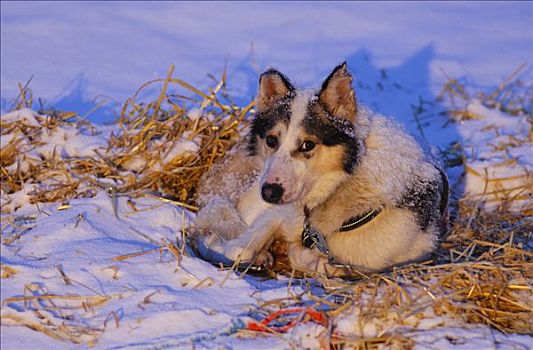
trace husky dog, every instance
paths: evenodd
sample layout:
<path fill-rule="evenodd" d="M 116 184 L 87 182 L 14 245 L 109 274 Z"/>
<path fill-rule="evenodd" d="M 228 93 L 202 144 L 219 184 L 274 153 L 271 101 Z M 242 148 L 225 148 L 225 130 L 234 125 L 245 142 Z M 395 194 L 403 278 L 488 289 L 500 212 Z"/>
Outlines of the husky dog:
<path fill-rule="evenodd" d="M 271 264 L 272 258 L 268 250 L 274 239 L 279 238 L 288 242 L 288 257 L 292 267 L 298 270 L 345 275 L 352 269 L 363 271 L 379 271 L 401 263 L 419 260 L 432 251 L 446 222 L 448 187 L 446 175 L 422 150 L 420 146 L 395 123 L 357 104 L 351 76 L 345 62 L 333 70 L 318 92 L 297 90 L 282 73 L 271 69 L 260 75 L 256 105 L 257 111 L 247 136 L 219 163 L 203 176 L 199 187 L 198 200 L 201 208 L 194 222 L 198 232 L 204 232 L 198 238 L 204 257 L 213 260 Z"/>

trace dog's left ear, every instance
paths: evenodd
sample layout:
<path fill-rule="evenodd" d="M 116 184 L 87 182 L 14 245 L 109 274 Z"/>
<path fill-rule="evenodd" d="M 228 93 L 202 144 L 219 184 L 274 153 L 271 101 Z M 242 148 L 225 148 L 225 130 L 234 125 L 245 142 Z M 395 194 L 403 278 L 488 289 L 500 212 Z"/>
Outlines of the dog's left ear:
<path fill-rule="evenodd" d="M 344 118 L 352 122 L 355 121 L 357 110 L 355 92 L 352 86 L 352 76 L 348 71 L 346 62 L 345 62 L 335 68 L 324 82 L 320 92 L 318 95 L 320 101 L 326 108 L 331 115 L 338 117 Z"/>

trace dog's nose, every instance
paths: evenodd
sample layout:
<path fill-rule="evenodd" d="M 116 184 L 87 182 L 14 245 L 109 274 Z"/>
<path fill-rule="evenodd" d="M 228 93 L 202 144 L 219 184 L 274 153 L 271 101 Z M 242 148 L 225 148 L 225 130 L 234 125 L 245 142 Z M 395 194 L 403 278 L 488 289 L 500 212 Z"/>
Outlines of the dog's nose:
<path fill-rule="evenodd" d="M 267 183 L 262 186 L 261 193 L 263 199 L 267 202 L 275 204 L 279 202 L 281 199 L 283 195 L 284 190 L 282 186 L 279 184 L 275 183 L 269 184 Z"/>

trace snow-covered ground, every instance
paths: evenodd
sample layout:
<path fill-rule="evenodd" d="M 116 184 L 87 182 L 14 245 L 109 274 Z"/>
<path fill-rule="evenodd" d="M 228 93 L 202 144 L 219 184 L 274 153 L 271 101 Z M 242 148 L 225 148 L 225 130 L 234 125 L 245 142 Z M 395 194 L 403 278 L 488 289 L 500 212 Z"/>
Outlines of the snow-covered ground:
<path fill-rule="evenodd" d="M 241 106 L 252 99 L 259 71 L 274 65 L 300 85 L 317 86 L 335 64 L 346 59 L 357 80 L 355 86 L 360 100 L 378 111 L 398 118 L 411 132 L 444 150 L 453 140 L 463 144 L 471 171 L 466 178 L 465 194 L 486 191 L 479 174 L 512 179 L 506 186 L 520 186 L 525 178 L 519 176 L 533 167 L 530 142 L 501 150 L 497 145 L 509 143 L 515 136 L 526 140 L 531 129 L 525 116 L 512 117 L 473 101 L 466 109 L 483 118 L 444 126 L 447 117 L 438 114 L 444 107 L 435 99 L 447 75 L 464 77 L 473 86 L 495 86 L 521 63 L 533 63 L 533 2 L 344 3 L 181 3 L 87 2 L 81 3 L 1 2 L 1 81 L 2 115 L 17 95 L 17 82 L 24 82 L 33 75 L 31 86 L 35 97 L 43 97 L 50 106 L 83 114 L 91 109 L 93 99 L 101 94 L 122 102 L 147 80 L 164 76 L 169 64 L 176 64 L 175 75 L 205 90 L 213 82 L 205 74 L 220 75 L 227 64 L 229 93 Z M 229 274 L 199 259 L 180 255 L 165 246 L 181 238 L 182 229 L 194 215 L 171 204 L 148 198 L 135 199 L 135 212 L 123 196 L 116 202 L 103 191 L 93 198 L 72 200 L 67 207 L 56 203 L 38 206 L 28 204 L 26 188 L 9 197 L 18 208 L 16 225 L 8 223 L 14 216 L 2 216 L 2 240 L 21 234 L 9 244 L 1 244 L 1 262 L 15 271 L 1 271 L 12 276 L 1 280 L 2 320 L 1 349 L 116 348 L 286 348 L 317 348 L 326 329 L 313 323 L 299 326 L 287 336 L 236 337 L 233 332 L 253 315 L 252 311 L 265 302 L 300 294 L 308 286 L 283 278 L 266 280 Z M 487 327 L 467 325 L 455 319 L 442 317 L 423 324 L 409 334 L 420 349 L 463 348 L 532 349 L 533 341 L 529 336 L 507 336 Z M 101 135 L 89 136 L 64 127 L 44 145 L 32 151 L 34 157 L 56 155 L 64 158 L 90 155 L 94 148 L 103 147 L 111 127 L 100 126 Z M 48 321 L 55 325 L 55 336 L 69 338 L 79 329 L 81 345 L 64 342 L 15 324 L 38 325 Z M 353 334 L 358 315 L 353 312 L 338 320 L 338 330 Z M 89 117 L 100 123 L 112 119 L 111 110 L 103 108 Z M 34 117 L 30 111 L 1 116 L 3 121 Z M 385 325 L 367 324 L 365 336 L 379 335 Z M 532 82 L 532 70 L 529 65 L 521 77 L 527 82 Z M 448 171 L 455 180 L 462 169 L 456 168 Z M 114 258 L 137 252 L 149 252 L 120 259 Z M 509 149 L 514 162 L 505 164 Z M 11 141 L 2 136 L 2 148 Z M 50 295 L 37 301 L 31 296 Z"/>
<path fill-rule="evenodd" d="M 219 77 L 227 64 L 228 86 L 233 96 L 243 105 L 255 93 L 257 73 L 271 66 L 277 67 L 301 85 L 312 86 L 318 85 L 335 65 L 346 59 L 361 85 L 368 88 L 358 96 L 365 102 L 373 102 L 371 96 L 381 88 L 370 83 L 369 78 L 380 77 L 382 69 L 386 70 L 391 81 L 401 77 L 396 83 L 414 95 L 409 102 L 416 103 L 419 94 L 427 100 L 438 92 L 445 78 L 443 71 L 453 77 L 466 77 L 473 83 L 484 86 L 493 86 L 523 62 L 530 62 L 533 55 L 533 2 L 389 2 L 385 3 L 317 2 L 255 2 L 251 3 L 195 2 L 157 3 L 137 2 L 1 2 L 1 93 L 3 110 L 9 107 L 9 101 L 18 94 L 17 82 L 24 83 L 33 75 L 31 86 L 36 97 L 42 97 L 51 105 L 84 113 L 91 109 L 91 101 L 99 96 L 107 96 L 121 103 L 144 82 L 155 77 L 164 77 L 169 64 L 176 64 L 176 76 L 202 89 L 212 84 L 207 74 Z M 110 120 L 104 113 L 94 113 L 93 120 Z M 397 104 L 398 100 L 389 94 L 389 104 Z"/>
<path fill-rule="evenodd" d="M 106 194 L 100 194 L 96 198 L 71 201 L 69 209 L 57 210 L 58 205 L 48 205 L 40 210 L 50 215 L 41 215 L 31 224 L 36 226 L 19 243 L 2 247 L 2 262 L 18 270 L 14 276 L 2 281 L 2 298 L 20 295 L 77 295 L 75 300 L 50 299 L 50 304 L 58 306 L 70 305 L 73 309 L 57 311 L 47 309 L 49 301 L 30 302 L 46 317 L 60 325 L 56 312 L 69 314 L 71 328 L 93 329 L 94 337 L 83 335 L 78 340 L 89 344 L 96 339 L 98 348 L 108 348 L 155 343 L 167 339 L 188 348 L 197 338 L 213 344 L 227 343 L 228 339 L 216 336 L 231 326 L 232 320 L 253 310 L 254 306 L 275 298 L 287 297 L 287 280 L 269 281 L 259 288 L 233 274 L 223 283 L 227 274 L 206 262 L 184 256 L 179 263 L 170 251 L 158 251 L 162 242 L 175 242 L 177 237 L 181 236 L 182 220 L 187 221 L 190 216 L 172 206 L 152 199 L 136 201 L 136 205 L 141 211 L 135 213 L 126 204 L 126 198 L 120 198 L 118 205 L 118 218 L 114 214 L 112 202 Z M 29 322 L 39 322 L 36 314 L 30 311 L 18 312 L 17 303 L 9 303 L 2 310 L 2 349 L 26 349 L 39 344 L 41 349 L 72 348 L 72 343 L 59 343 L 36 332 L 20 327 L 4 327 L 10 324 L 10 316 L 24 318 Z M 113 261 L 116 256 L 153 250 L 154 252 L 122 261 Z M 280 340 L 270 339 L 267 346 L 281 345 Z M 82 308 L 84 300 L 89 310 Z M 294 287 L 292 292 L 298 292 L 299 287 Z M 237 338 L 230 341 L 238 343 Z"/>
<path fill-rule="evenodd" d="M 101 190 L 94 198 L 82 198 L 63 203 L 30 205 L 28 195 L 34 187 L 50 185 L 56 181 L 53 176 L 38 183 L 29 183 L 19 191 L 12 194 L 2 193 L 3 209 L 14 213 L 2 215 L 2 282 L 0 291 L 2 298 L 2 349 L 29 349 L 38 344 L 40 349 L 52 349 L 93 346 L 100 349 L 216 348 L 223 346 L 235 349 L 320 348 L 327 329 L 318 324 L 301 324 L 285 336 L 268 336 L 238 337 L 235 333 L 254 317 L 260 317 L 258 306 L 300 295 L 300 303 L 311 303 L 308 280 L 291 280 L 282 276 L 272 281 L 248 275 L 244 277 L 217 268 L 206 262 L 179 251 L 171 244 L 182 241 L 182 233 L 194 217 L 192 213 L 173 204 L 146 197 L 113 196 Z M 493 348 L 526 349 L 533 345 L 533 338 L 521 335 L 506 335 L 485 326 L 467 324 L 455 318 L 437 315 L 427 306 L 416 314 L 397 322 L 397 316 L 392 310 L 389 320 L 364 321 L 362 329 L 357 307 L 334 320 L 335 333 L 352 336 L 377 337 L 387 331 L 407 337 L 421 349 L 448 348 Z M 40 145 L 19 144 L 26 156 L 5 169 L 10 171 L 12 167 L 28 168 L 43 157 L 47 159 L 67 159 L 95 156 L 95 152 L 106 153 L 106 138 L 114 127 L 99 126 L 96 134 L 88 134 L 73 127 L 63 126 L 44 134 L 49 140 Z M 465 121 L 461 130 L 470 133 L 468 146 L 474 150 L 466 163 L 472 166 L 492 166 L 500 160 L 485 144 L 493 129 L 482 132 L 484 120 Z M 503 129 L 497 137 L 519 136 L 527 130 L 524 117 L 510 117 L 474 103 L 470 109 Z M 22 122 L 38 126 L 40 116 L 28 109 L 2 115 L 2 122 Z M 516 167 L 500 167 L 497 171 L 516 173 L 517 169 L 532 168 L 530 156 L 527 164 L 522 158 Z M 472 192 L 482 182 L 475 177 L 467 177 L 473 185 L 465 186 Z M 315 284 L 312 295 L 322 295 L 321 287 Z M 187 147 L 177 147 L 183 152 L 191 152 Z M 3 147 L 11 141 L 3 139 Z M 489 162 L 486 153 L 495 161 Z"/>

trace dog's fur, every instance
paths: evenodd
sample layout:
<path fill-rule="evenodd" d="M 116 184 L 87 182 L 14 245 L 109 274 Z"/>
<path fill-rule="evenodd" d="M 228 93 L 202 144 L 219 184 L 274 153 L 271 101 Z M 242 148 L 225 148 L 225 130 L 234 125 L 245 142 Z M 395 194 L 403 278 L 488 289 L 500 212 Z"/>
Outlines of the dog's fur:
<path fill-rule="evenodd" d="M 327 258 L 316 249 L 310 249 L 302 245 L 301 236 L 304 223 L 304 207 L 309 211 L 308 222 L 323 234 L 333 256 L 344 263 L 366 271 L 380 270 L 402 263 L 422 258 L 433 250 L 446 215 L 447 181 L 445 176 L 424 153 L 419 145 L 395 123 L 358 105 L 352 85 L 352 78 L 345 63 L 334 69 L 318 93 L 296 90 L 285 76 L 273 69 L 261 74 L 256 104 L 257 112 L 248 134 L 227 156 L 225 160 L 215 165 L 202 179 L 198 193 L 198 201 L 201 207 L 195 222 L 199 232 L 208 233 L 199 238 L 208 249 L 231 260 L 253 261 L 257 264 L 272 263 L 268 249 L 274 238 L 281 238 L 288 242 L 288 255 L 291 265 L 298 270 L 325 272 L 341 275 L 345 273 L 328 265 Z M 347 232 L 338 232 L 344 220 L 376 209 L 381 211 L 373 220 L 363 226 Z"/>

